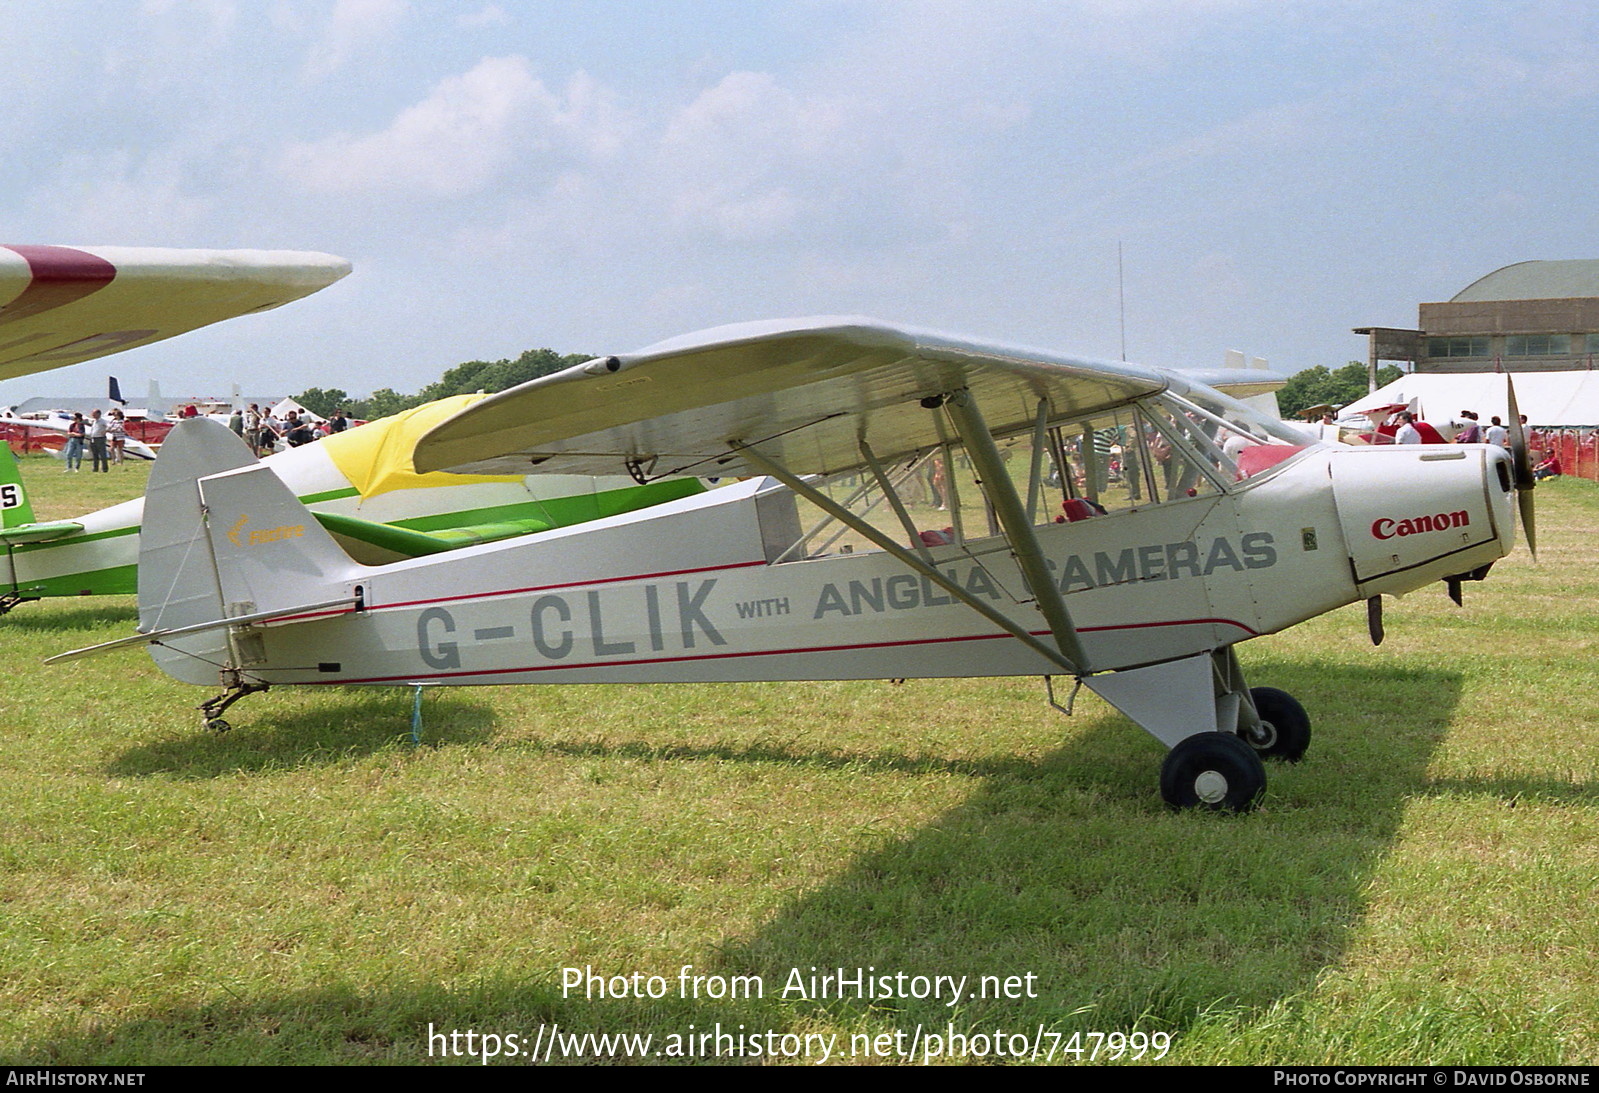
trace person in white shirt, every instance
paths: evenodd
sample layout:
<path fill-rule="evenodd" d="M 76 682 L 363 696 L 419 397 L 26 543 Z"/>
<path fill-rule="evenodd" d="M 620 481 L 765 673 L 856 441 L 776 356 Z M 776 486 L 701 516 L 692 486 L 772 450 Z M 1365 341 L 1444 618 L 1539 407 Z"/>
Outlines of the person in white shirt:
<path fill-rule="evenodd" d="M 1408 411 L 1402 411 L 1399 416 L 1401 424 L 1395 435 L 1395 444 L 1423 444 L 1421 433 L 1414 425 L 1415 415 Z"/>
<path fill-rule="evenodd" d="M 88 427 L 88 436 L 92 463 L 91 472 L 109 472 L 108 449 L 108 423 L 98 408 L 92 411 Z"/>
<path fill-rule="evenodd" d="M 107 422 L 107 433 L 110 449 L 110 462 L 119 465 L 123 465 L 127 436 L 126 423 L 121 409 L 114 409 L 110 412 Z"/>

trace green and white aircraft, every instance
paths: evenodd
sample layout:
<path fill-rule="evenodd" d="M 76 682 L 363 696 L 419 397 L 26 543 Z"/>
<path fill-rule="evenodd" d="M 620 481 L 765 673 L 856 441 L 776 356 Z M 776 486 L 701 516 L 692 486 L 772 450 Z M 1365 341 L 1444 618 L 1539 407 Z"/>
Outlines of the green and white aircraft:
<path fill-rule="evenodd" d="M 268 457 L 265 461 L 351 555 L 366 564 L 381 564 L 584 522 L 703 492 L 699 480 L 685 477 L 640 486 L 627 477 L 416 474 L 410 463 L 417 437 L 485 396 L 475 395 L 447 398 Z M 0 615 L 23 602 L 46 597 L 136 594 L 142 497 L 66 521 L 36 522 L 25 483 L 8 445 L 0 446 Z M 245 538 L 263 533 L 246 525 L 236 530 Z"/>

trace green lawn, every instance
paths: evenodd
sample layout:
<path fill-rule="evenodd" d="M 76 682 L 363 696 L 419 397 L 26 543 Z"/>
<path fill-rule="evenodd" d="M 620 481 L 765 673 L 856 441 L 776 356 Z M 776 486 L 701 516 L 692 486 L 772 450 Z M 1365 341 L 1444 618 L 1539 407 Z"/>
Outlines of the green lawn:
<path fill-rule="evenodd" d="M 1311 755 L 1296 767 L 1271 766 L 1267 801 L 1248 817 L 1170 813 L 1155 788 L 1161 747 L 1085 692 L 1070 721 L 1049 710 L 1037 681 L 485 689 L 428 692 L 422 748 L 410 745 L 410 692 L 278 690 L 235 706 L 230 735 L 205 735 L 193 708 L 207 693 L 168 681 L 139 653 L 43 668 L 43 656 L 131 631 L 130 601 L 29 603 L 0 621 L 0 803 L 0 1062 L 90 1064 L 428 1062 L 428 1029 L 529 1037 L 555 1023 L 565 1032 L 675 1034 L 721 1030 L 837 1036 L 835 1061 L 857 1034 L 1076 1032 L 1169 1034 L 1172 1063 L 1599 1063 L 1599 928 L 1592 902 L 1599 846 L 1595 716 L 1599 487 L 1561 479 L 1540 488 L 1540 563 L 1518 549 L 1456 609 L 1439 590 L 1388 603 L 1386 644 L 1371 648 L 1359 606 L 1240 649 L 1251 682 L 1295 692 L 1316 723 Z M 844 968 L 935 976 L 1032 976 L 1035 997 L 925 1001 L 779 998 L 786 980 Z M 40 519 L 61 518 L 138 492 L 143 469 L 63 477 L 56 463 L 26 461 Z M 605 976 L 660 975 L 670 988 L 662 999 L 562 997 L 562 968 L 589 966 Z M 691 975 L 760 977 L 764 999 L 681 998 L 681 967 Z"/>

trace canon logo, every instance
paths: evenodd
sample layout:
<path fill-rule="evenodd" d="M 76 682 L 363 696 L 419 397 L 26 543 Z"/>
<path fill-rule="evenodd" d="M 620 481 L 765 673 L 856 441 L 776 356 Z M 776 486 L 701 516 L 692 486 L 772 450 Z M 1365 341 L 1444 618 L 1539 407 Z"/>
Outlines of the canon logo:
<path fill-rule="evenodd" d="M 1404 537 L 1421 533 L 1468 526 L 1470 522 L 1469 514 L 1465 509 L 1449 513 L 1441 513 L 1398 520 L 1384 517 L 1372 522 L 1371 531 L 1374 537 L 1384 540 L 1396 537 Z"/>

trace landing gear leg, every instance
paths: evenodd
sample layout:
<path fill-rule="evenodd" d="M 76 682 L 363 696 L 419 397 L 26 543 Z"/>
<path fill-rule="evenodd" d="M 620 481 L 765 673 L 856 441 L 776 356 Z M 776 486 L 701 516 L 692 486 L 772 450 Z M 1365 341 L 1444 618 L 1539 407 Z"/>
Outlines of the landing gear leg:
<path fill-rule="evenodd" d="M 1081 681 L 1170 748 L 1161 773 L 1162 796 L 1174 807 L 1246 811 L 1256 806 L 1266 783 L 1261 756 L 1295 761 L 1304 753 L 1309 741 L 1309 721 L 1300 705 L 1280 690 L 1248 687 L 1231 646 L 1145 667 L 1084 677 Z"/>
<path fill-rule="evenodd" d="M 220 716 L 233 704 L 248 695 L 268 691 L 269 684 L 246 679 L 237 671 L 229 669 L 221 672 L 221 681 L 224 691 L 202 703 L 197 707 L 201 712 L 205 729 L 220 733 L 230 731 L 231 725 Z"/>
<path fill-rule="evenodd" d="M 27 596 L 14 592 L 8 592 L 0 596 L 0 616 L 5 615 L 11 610 L 23 603 L 36 601 L 39 597 Z"/>

